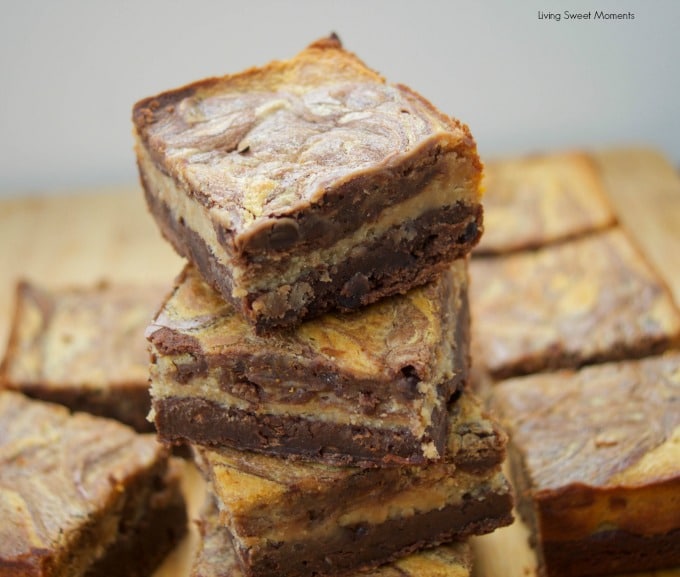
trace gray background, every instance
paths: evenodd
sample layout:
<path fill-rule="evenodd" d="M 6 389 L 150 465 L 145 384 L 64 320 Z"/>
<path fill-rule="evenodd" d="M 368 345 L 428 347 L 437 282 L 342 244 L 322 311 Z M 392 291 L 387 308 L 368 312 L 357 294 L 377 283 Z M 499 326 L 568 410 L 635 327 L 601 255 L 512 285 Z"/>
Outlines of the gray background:
<path fill-rule="evenodd" d="M 409 84 L 448 113 L 470 124 L 484 158 L 563 148 L 595 148 L 637 143 L 657 147 L 680 165 L 680 32 L 680 0 L 575 0 L 471 1 L 398 0 L 292 1 L 260 0 L 178 2 L 169 0 L 103 2 L 91 0 L 43 1 L 0 1 L 0 196 L 74 189 L 100 185 L 135 183 L 136 171 L 131 145 L 130 107 L 137 99 L 205 77 L 233 72 L 274 59 L 290 57 L 313 40 L 336 30 L 347 47 L 390 80 Z M 586 10 L 634 11 L 634 21 L 545 21 L 537 18 L 538 11 Z"/>

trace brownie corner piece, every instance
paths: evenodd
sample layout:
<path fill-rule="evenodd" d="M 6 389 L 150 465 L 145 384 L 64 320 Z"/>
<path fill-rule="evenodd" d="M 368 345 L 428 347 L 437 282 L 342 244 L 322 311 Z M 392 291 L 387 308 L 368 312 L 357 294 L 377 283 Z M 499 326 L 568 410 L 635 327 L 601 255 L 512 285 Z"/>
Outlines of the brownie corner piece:
<path fill-rule="evenodd" d="M 467 300 L 467 261 L 460 259 L 430 283 L 348 314 L 329 313 L 295 328 L 261 337 L 230 304 L 204 282 L 194 267 L 188 267 L 147 331 L 152 353 L 151 391 L 156 427 L 161 438 L 169 442 L 188 442 L 205 445 L 222 445 L 309 460 L 366 466 L 390 466 L 439 460 L 445 452 L 447 433 L 447 403 L 467 382 L 469 362 L 469 316 Z"/>
<path fill-rule="evenodd" d="M 494 390 L 493 403 L 506 426 L 511 439 L 509 453 L 513 479 L 519 500 L 518 509 L 532 530 L 540 563 L 548 577 L 571 577 L 668 568 L 680 565 L 680 520 L 678 505 L 680 490 L 680 398 L 677 394 L 680 371 L 680 353 L 674 351 L 646 359 L 604 364 L 547 374 L 518 377 L 498 383 Z"/>
<path fill-rule="evenodd" d="M 479 187 L 483 168 L 472 135 L 465 125 L 442 114 L 422 96 L 401 85 L 388 83 L 334 40 L 312 44 L 295 57 L 228 76 L 201 81 L 138 102 L 133 111 L 140 176 L 149 206 L 163 233 L 179 253 L 195 264 L 204 278 L 262 332 L 277 326 L 290 326 L 333 309 L 352 310 L 429 281 L 455 258 L 465 256 L 480 239 L 484 225 Z"/>
<path fill-rule="evenodd" d="M 187 528 L 187 515 L 176 468 L 169 463 L 167 453 L 156 441 L 153 435 L 142 435 L 115 421 L 81 413 L 72 414 L 63 406 L 30 399 L 17 392 L 3 390 L 0 394 L 0 508 L 4 519 L 0 526 L 0 575 L 48 577 L 67 574 L 75 576 L 140 577 L 148 575 L 185 533 Z"/>
<path fill-rule="evenodd" d="M 16 285 L 15 307 L 7 348 L 0 370 L 0 381 L 3 387 L 19 391 L 31 397 L 62 404 L 74 411 L 85 411 L 97 415 L 116 419 L 142 432 L 153 432 L 153 425 L 146 420 L 150 405 L 148 386 L 148 354 L 144 331 L 168 288 L 159 286 L 102 282 L 92 285 L 49 288 L 34 282 L 22 281 Z"/>

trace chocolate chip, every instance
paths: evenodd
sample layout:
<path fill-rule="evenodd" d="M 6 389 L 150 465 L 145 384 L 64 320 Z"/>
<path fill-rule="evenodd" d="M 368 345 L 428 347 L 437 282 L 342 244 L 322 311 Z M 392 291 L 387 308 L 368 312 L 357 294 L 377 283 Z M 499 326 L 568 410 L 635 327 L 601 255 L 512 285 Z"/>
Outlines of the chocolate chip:
<path fill-rule="evenodd" d="M 457 238 L 457 243 L 462 245 L 467 244 L 474 241 L 477 237 L 478 233 L 478 229 L 476 221 L 471 221 L 467 226 L 463 234 Z"/>
<path fill-rule="evenodd" d="M 203 356 L 196 357 L 190 354 L 192 361 L 178 363 L 173 361 L 175 368 L 174 380 L 182 385 L 187 383 L 196 376 L 206 375 L 208 368 L 206 360 Z"/>
<path fill-rule="evenodd" d="M 255 405 L 259 405 L 262 395 L 262 390 L 258 385 L 249 381 L 241 381 L 232 384 L 229 390 L 230 393 L 239 398 L 244 400 L 249 403 Z"/>
<path fill-rule="evenodd" d="M 379 401 L 374 396 L 371 392 L 366 392 L 362 391 L 359 395 L 359 407 L 363 414 L 367 415 L 371 415 L 375 414 Z"/>
<path fill-rule="evenodd" d="M 269 245 L 272 250 L 284 250 L 295 244 L 300 239 L 298 223 L 294 219 L 286 218 L 282 218 L 277 220 L 271 229 L 269 235 Z"/>
<path fill-rule="evenodd" d="M 361 305 L 362 297 L 371 290 L 371 286 L 369 280 L 363 273 L 355 273 L 343 286 L 340 292 L 342 305 L 348 308 L 355 308 Z"/>
<path fill-rule="evenodd" d="M 407 365 L 401 369 L 401 378 L 397 379 L 396 388 L 406 399 L 413 400 L 419 396 L 418 388 L 418 384 L 421 380 L 413 366 Z"/>

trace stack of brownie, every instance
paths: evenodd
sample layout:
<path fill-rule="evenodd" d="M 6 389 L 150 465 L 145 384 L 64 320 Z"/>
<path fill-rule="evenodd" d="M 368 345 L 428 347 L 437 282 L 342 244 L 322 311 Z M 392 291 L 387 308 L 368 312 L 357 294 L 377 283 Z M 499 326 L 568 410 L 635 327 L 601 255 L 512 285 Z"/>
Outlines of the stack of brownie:
<path fill-rule="evenodd" d="M 680 354 L 672 351 L 680 345 L 680 314 L 667 287 L 618 223 L 608 202 L 602 166 L 584 153 L 563 153 L 490 164 L 485 210 L 489 221 L 505 222 L 481 242 L 470 268 L 475 287 L 471 299 L 477 384 L 502 416 L 510 437 L 510 459 L 521 515 L 531 528 L 539 566 L 547 577 L 574 577 L 674 567 L 680 564 Z"/>
<path fill-rule="evenodd" d="M 205 539 L 194 569 L 195 575 L 303 576 L 348 574 L 360 570 L 375 570 L 377 574 L 431 575 L 445 567 L 452 574 L 467 575 L 470 560 L 464 544 L 442 546 L 511 522 L 512 495 L 500 470 L 506 437 L 467 390 L 470 354 L 467 256 L 483 231 L 480 192 L 481 164 L 468 128 L 444 115 L 411 89 L 387 83 L 331 37 L 314 43 L 292 59 L 223 78 L 210 79 L 143 100 L 134 107 L 138 165 L 148 204 L 166 239 L 189 261 L 147 332 L 152 354 L 151 380 L 152 412 L 160 438 L 172 444 L 188 443 L 211 487 L 202 525 Z"/>

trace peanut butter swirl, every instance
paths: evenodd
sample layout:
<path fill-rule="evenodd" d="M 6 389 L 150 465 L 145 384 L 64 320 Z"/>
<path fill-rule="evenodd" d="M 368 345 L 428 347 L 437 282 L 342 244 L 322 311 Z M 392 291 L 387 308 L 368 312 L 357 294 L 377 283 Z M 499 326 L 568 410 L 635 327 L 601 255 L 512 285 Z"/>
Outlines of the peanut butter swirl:
<path fill-rule="evenodd" d="M 4 566 L 27 570 L 27 574 L 80 575 L 96 555 L 115 540 L 126 487 L 140 472 L 156 465 L 163 451 L 153 437 L 134 434 L 132 430 L 113 421 L 95 418 L 85 414 L 70 415 L 67 409 L 58 406 L 29 400 L 16 392 L 2 391 L 0 395 L 0 548 L 0 573 Z"/>
<path fill-rule="evenodd" d="M 537 491 L 558 489 L 575 483 L 600 488 L 643 485 L 679 477 L 680 468 L 680 355 L 676 354 L 639 361 L 590 367 L 580 371 L 537 375 L 505 381 L 497 386 L 495 393 L 497 405 L 507 417 L 514 444 L 522 454 L 533 485 Z M 646 459 L 654 453 L 655 459 Z"/>
<path fill-rule="evenodd" d="M 470 268 L 475 288 L 469 292 L 473 317 L 473 338 L 478 348 L 479 359 L 495 378 L 504 378 L 556 368 L 570 368 L 597 362 L 639 357 L 663 350 L 680 338 L 680 315 L 667 288 L 621 229 L 615 229 L 533 252 L 521 252 L 505 257 L 473 260 Z"/>
<path fill-rule="evenodd" d="M 17 288 L 17 313 L 6 360 L 3 366 L 4 377 L 12 388 L 43 384 L 68 388 L 106 389 L 117 384 L 132 383 L 146 388 L 149 358 L 143 331 L 152 316 L 158 301 L 166 289 L 160 286 L 115 285 L 104 283 L 95 286 L 50 290 L 28 282 L 21 282 Z"/>
<path fill-rule="evenodd" d="M 223 300 L 203 282 L 195 269 L 188 267 L 183 280 L 147 331 L 147 336 L 163 354 L 191 354 L 196 359 L 211 355 L 217 361 L 238 356 L 251 361 L 244 368 L 253 380 L 264 383 L 281 379 L 275 363 L 290 365 L 293 359 L 308 372 L 329 372 L 328 378 L 343 374 L 355 379 L 369 379 L 390 382 L 405 376 L 401 370 L 410 365 L 422 381 L 432 378 L 438 363 L 438 344 L 442 339 L 442 308 L 445 301 L 437 294 L 447 287 L 444 279 L 376 304 L 354 315 L 329 314 L 309 322 L 293 331 L 282 332 L 272 339 L 258 335 L 235 311 L 231 304 Z M 465 283 L 465 264 L 458 263 L 444 275 L 455 278 L 454 283 Z M 265 354 L 271 367 L 258 363 L 256 370 L 254 362 Z"/>
<path fill-rule="evenodd" d="M 177 178 L 210 209 L 226 228 L 237 231 L 262 220 L 296 210 L 316 202 L 323 202 L 326 187 L 366 172 L 386 171 L 419 149 L 437 141 L 442 148 L 453 149 L 462 142 L 473 143 L 467 127 L 445 116 L 412 90 L 400 85 L 391 85 L 333 40 L 325 40 L 312 45 L 289 61 L 276 62 L 235 75 L 200 82 L 176 91 L 140 102 L 135 106 L 134 121 L 143 142 L 155 154 L 163 168 Z"/>

